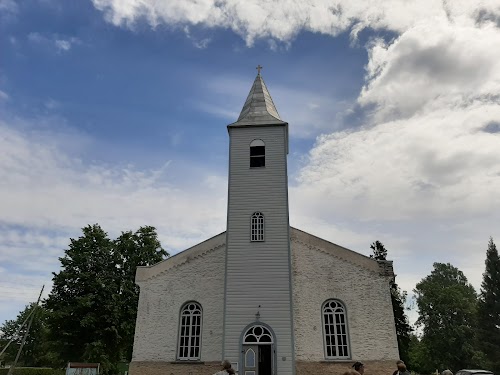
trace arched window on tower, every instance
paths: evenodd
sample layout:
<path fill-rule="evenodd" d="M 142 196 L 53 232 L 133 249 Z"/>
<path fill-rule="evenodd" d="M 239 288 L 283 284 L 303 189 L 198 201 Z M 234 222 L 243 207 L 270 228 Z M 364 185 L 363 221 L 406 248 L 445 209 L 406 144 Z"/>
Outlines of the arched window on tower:
<path fill-rule="evenodd" d="M 250 167 L 252 168 L 265 167 L 265 144 L 262 140 L 258 139 L 256 139 L 251 142 L 250 147 Z"/>
<path fill-rule="evenodd" d="M 202 312 L 201 305 L 196 302 L 187 302 L 182 308 L 180 314 L 179 336 L 178 355 L 178 360 L 199 360 L 200 358 L 202 324 Z"/>
<path fill-rule="evenodd" d="M 322 309 L 323 321 L 323 327 L 325 351 L 325 357 L 328 359 L 350 358 L 349 347 L 349 340 L 347 326 L 347 319 L 345 306 L 338 300 L 332 299 L 325 302 Z"/>
<path fill-rule="evenodd" d="M 251 241 L 253 242 L 264 241 L 264 215 L 260 212 L 254 212 L 251 217 Z"/>

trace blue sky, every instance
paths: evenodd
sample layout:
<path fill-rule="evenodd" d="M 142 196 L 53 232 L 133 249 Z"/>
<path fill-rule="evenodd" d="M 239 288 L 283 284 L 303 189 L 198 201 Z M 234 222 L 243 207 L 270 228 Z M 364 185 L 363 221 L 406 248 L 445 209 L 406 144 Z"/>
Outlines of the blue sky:
<path fill-rule="evenodd" d="M 228 139 L 226 125 L 236 120 L 253 81 L 258 63 L 279 112 L 290 125 L 289 182 L 291 225 L 367 255 L 371 241 L 381 240 L 389 250 L 401 286 L 409 291 L 431 271 L 433 261 L 450 262 L 464 271 L 475 287 L 479 288 L 488 238 L 500 239 L 500 107 L 498 97 L 500 82 L 500 2 L 496 1 L 413 2 L 386 0 L 374 5 L 361 1 L 228 0 L 224 1 L 99 0 L 71 2 L 60 0 L 0 0 L 0 267 L 0 321 L 13 318 L 26 303 L 35 300 L 43 283 L 49 284 L 70 237 L 78 236 L 83 225 L 99 223 L 112 237 L 143 225 L 156 225 L 163 245 L 172 254 L 225 230 Z"/>

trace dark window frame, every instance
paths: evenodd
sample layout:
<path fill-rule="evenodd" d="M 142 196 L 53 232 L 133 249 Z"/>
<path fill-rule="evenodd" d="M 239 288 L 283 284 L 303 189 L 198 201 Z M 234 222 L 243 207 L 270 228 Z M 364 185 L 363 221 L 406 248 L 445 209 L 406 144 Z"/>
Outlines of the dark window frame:
<path fill-rule="evenodd" d="M 262 140 L 258 139 L 251 141 L 250 148 L 250 168 L 260 168 L 265 167 L 266 162 L 265 161 L 265 144 Z"/>

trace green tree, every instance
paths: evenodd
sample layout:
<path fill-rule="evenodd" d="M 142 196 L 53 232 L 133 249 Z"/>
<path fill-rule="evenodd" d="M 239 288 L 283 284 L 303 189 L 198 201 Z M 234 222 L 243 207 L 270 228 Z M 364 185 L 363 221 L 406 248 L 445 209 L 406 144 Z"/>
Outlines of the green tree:
<path fill-rule="evenodd" d="M 61 271 L 53 274 L 53 288 L 44 304 L 50 312 L 47 322 L 51 333 L 50 338 L 60 354 L 61 363 L 73 361 L 100 362 L 105 373 L 109 373 L 117 362 L 131 353 L 133 330 L 137 308 L 138 288 L 134 285 L 135 267 L 142 265 L 150 265 L 158 262 L 168 255 L 161 247 L 154 227 L 142 227 L 136 232 L 123 232 L 117 240 L 112 241 L 98 224 L 82 228 L 83 235 L 77 239 L 70 239 L 70 245 L 61 259 Z"/>
<path fill-rule="evenodd" d="M 495 373 L 500 373 L 500 258 L 495 244 L 490 237 L 486 254 L 485 268 L 478 304 L 478 329 L 479 343 L 480 347 L 485 354 L 488 361 L 487 367 Z"/>
<path fill-rule="evenodd" d="M 401 290 L 395 281 L 393 281 L 390 286 L 391 298 L 395 323 L 400 358 L 407 363 L 409 363 L 409 354 L 410 336 L 412 329 L 409 323 L 408 318 L 405 312 L 405 306 L 407 295 L 406 291 Z M 373 250 L 373 254 L 369 256 L 377 260 L 386 261 L 388 252 L 384 245 L 379 241 L 375 241 L 369 246 Z"/>
<path fill-rule="evenodd" d="M 436 369 L 431 366 L 428 361 L 429 353 L 428 349 L 425 345 L 415 334 L 411 334 L 410 337 L 408 358 L 411 366 L 411 370 L 419 374 L 432 374 Z"/>
<path fill-rule="evenodd" d="M 397 336 L 400 358 L 408 364 L 412 364 L 409 357 L 410 339 L 410 335 L 413 330 L 409 323 L 409 321 L 405 311 L 405 307 L 407 296 L 407 292 L 401 290 L 395 282 L 391 286 L 391 298 Z"/>
<path fill-rule="evenodd" d="M 471 366 L 477 366 L 480 361 L 480 352 L 477 351 L 475 338 L 476 300 L 476 294 L 473 287 L 462 272 L 450 264 L 434 263 L 434 268 L 430 275 L 421 280 L 414 289 L 419 315 L 417 323 L 423 330 L 423 335 L 420 342 L 422 351 L 425 353 L 427 365 L 433 369 L 444 369 L 448 368 L 454 371 Z"/>
<path fill-rule="evenodd" d="M 19 364 L 25 366 L 52 366 L 56 353 L 50 350 L 50 346 L 47 341 L 48 333 L 48 328 L 46 322 L 48 312 L 43 307 L 39 306 L 34 313 L 33 320 L 24 346 L 19 359 Z M 27 328 L 27 323 L 20 329 L 19 329 L 33 310 L 35 304 L 33 303 L 25 307 L 14 320 L 8 320 L 4 322 L 0 329 L 0 339 L 3 344 L 0 348 L 1 349 L 12 339 L 11 343 L 5 352 L 3 360 L 7 363 L 13 363 Z"/>
<path fill-rule="evenodd" d="M 377 260 L 386 260 L 387 258 L 387 251 L 384 246 L 381 242 L 377 240 L 370 245 L 370 247 L 373 251 L 373 255 L 370 255 L 370 258 L 373 258 Z"/>
<path fill-rule="evenodd" d="M 119 254 L 118 267 L 121 282 L 119 290 L 121 319 L 120 329 L 122 336 L 124 348 L 122 355 L 126 360 L 131 360 L 139 295 L 139 288 L 135 283 L 135 276 L 137 267 L 151 265 L 157 263 L 169 255 L 162 247 L 157 237 L 155 228 L 151 226 L 145 226 L 133 233 L 131 231 L 122 233 L 120 237 L 114 241 L 114 250 Z"/>

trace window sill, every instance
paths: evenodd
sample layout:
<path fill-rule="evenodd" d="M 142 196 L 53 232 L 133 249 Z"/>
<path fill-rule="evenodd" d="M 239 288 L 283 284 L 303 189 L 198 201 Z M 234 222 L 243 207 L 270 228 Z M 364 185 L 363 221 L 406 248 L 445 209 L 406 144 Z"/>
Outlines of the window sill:
<path fill-rule="evenodd" d="M 340 358 L 336 359 L 325 359 L 319 362 L 322 363 L 332 363 L 339 362 L 337 363 L 348 362 L 352 362 L 353 360 L 349 358 Z"/>
<path fill-rule="evenodd" d="M 170 364 L 195 364 L 204 365 L 205 363 L 204 361 L 196 360 L 178 360 L 174 361 L 171 361 Z"/>

